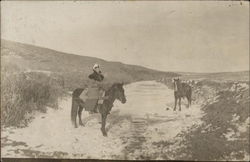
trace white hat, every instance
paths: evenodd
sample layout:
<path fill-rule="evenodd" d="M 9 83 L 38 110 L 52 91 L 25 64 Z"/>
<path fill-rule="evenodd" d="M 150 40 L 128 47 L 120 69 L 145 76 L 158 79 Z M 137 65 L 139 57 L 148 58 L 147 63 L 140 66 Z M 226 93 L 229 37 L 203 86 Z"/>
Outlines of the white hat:
<path fill-rule="evenodd" d="M 93 69 L 100 68 L 99 64 L 95 63 L 97 64 L 94 64 Z"/>

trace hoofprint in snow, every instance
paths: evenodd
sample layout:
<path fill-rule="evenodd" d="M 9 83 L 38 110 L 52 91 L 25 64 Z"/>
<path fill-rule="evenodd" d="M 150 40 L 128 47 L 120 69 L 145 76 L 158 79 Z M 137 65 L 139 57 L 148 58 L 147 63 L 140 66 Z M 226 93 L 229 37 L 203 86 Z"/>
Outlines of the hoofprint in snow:
<path fill-rule="evenodd" d="M 198 105 L 192 105 L 189 109 L 182 105 L 182 111 L 173 112 L 172 108 L 165 109 L 173 106 L 174 99 L 172 90 L 168 89 L 165 85 L 152 81 L 145 81 L 131 84 L 125 86 L 125 93 L 128 101 L 124 104 L 116 101 L 110 115 L 108 116 L 107 125 L 108 137 L 103 137 L 100 128 L 100 123 L 101 119 L 99 114 L 89 115 L 88 112 L 83 112 L 82 119 L 86 123 L 85 127 L 74 128 L 71 123 L 70 117 L 71 101 L 71 97 L 67 97 L 61 101 L 59 110 L 48 108 L 47 113 L 41 113 L 37 114 L 34 120 L 30 123 L 28 127 L 22 128 L 2 128 L 2 157 L 24 157 L 57 158 L 70 158 L 113 159 L 143 159 L 145 154 L 150 160 L 151 156 L 150 153 L 158 150 L 150 150 L 149 147 L 153 142 L 167 141 L 171 142 L 175 139 L 179 133 L 184 131 L 194 125 L 201 124 L 202 111 Z M 175 149 L 174 144 L 170 149 Z M 147 152 L 141 150 L 147 148 Z M 184 99 L 183 103 L 187 102 Z M 157 159 L 158 157 L 151 157 Z"/>

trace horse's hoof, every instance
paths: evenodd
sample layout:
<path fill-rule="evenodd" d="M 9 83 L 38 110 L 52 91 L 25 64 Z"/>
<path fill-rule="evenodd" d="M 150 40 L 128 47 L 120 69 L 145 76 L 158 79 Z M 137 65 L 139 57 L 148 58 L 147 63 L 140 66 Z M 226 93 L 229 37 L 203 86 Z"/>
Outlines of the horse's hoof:
<path fill-rule="evenodd" d="M 102 132 L 103 136 L 106 137 L 107 137 L 107 133 L 106 132 Z"/>
<path fill-rule="evenodd" d="M 86 125 L 82 124 L 78 124 L 83 127 Z"/>
<path fill-rule="evenodd" d="M 78 128 L 76 125 L 75 128 Z"/>
<path fill-rule="evenodd" d="M 105 132 L 102 128 L 101 130 L 104 137 L 108 136 L 107 135 L 106 130 Z"/>

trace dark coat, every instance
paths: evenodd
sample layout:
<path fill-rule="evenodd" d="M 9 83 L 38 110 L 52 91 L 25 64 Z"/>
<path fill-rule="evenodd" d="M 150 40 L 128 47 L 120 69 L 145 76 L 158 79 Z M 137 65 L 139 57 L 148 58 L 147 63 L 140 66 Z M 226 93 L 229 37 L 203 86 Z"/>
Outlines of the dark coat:
<path fill-rule="evenodd" d="M 95 71 L 87 77 L 89 77 L 89 79 L 93 79 L 93 80 L 101 82 L 102 80 L 103 82 L 104 76 L 100 73 L 98 73 Z"/>

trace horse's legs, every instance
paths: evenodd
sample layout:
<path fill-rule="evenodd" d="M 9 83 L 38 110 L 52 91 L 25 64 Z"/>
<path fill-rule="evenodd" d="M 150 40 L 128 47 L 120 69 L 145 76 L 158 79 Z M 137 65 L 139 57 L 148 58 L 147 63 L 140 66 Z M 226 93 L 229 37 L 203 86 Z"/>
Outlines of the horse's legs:
<path fill-rule="evenodd" d="M 79 107 L 78 114 L 79 121 L 79 125 L 84 126 L 83 122 L 82 124 L 81 116 L 83 108 L 84 107 L 80 105 Z"/>
<path fill-rule="evenodd" d="M 77 124 L 76 119 L 77 121 L 77 116 L 79 105 L 77 101 L 74 101 L 72 107 L 73 105 L 73 111 L 72 109 L 73 113 L 73 117 L 72 121 L 76 129 L 78 127 Z"/>
<path fill-rule="evenodd" d="M 175 93 L 174 94 L 175 99 L 174 112 L 176 109 L 177 101 L 178 99 Z"/>
<path fill-rule="evenodd" d="M 75 128 L 78 128 L 76 120 L 77 120 L 77 116 L 74 120 L 74 124 Z"/>
<path fill-rule="evenodd" d="M 181 96 L 179 99 L 179 111 L 181 111 Z"/>
<path fill-rule="evenodd" d="M 192 98 L 190 94 L 189 99 L 189 106 L 191 106 Z"/>
<path fill-rule="evenodd" d="M 190 105 L 191 107 L 192 97 L 192 89 L 190 87 L 187 97 L 188 96 L 189 107 Z"/>
<path fill-rule="evenodd" d="M 190 100 L 188 96 L 186 96 L 188 103 L 187 109 L 188 107 L 189 109 L 190 104 Z"/>
<path fill-rule="evenodd" d="M 186 96 L 186 97 L 188 101 L 188 107 L 192 106 L 191 105 L 192 100 L 191 93 L 188 93 Z"/>
<path fill-rule="evenodd" d="M 175 98 L 175 102 L 174 111 L 176 111 L 176 107 L 178 98 Z"/>
<path fill-rule="evenodd" d="M 101 130 L 103 134 L 103 136 L 107 136 L 107 133 L 105 128 L 106 124 L 107 113 L 106 115 L 106 113 L 102 113 L 102 125 Z"/>

